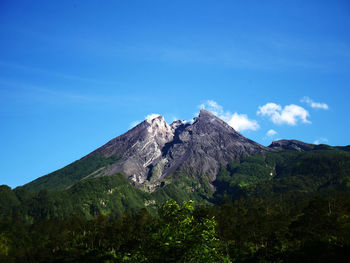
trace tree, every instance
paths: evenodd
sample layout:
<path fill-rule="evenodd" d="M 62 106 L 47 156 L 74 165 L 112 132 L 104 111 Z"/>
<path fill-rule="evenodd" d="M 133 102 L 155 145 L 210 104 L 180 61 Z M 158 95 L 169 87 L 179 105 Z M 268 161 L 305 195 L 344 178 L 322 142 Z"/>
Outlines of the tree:
<path fill-rule="evenodd" d="M 153 233 L 145 243 L 142 250 L 128 258 L 131 262 L 216 262 L 223 262 L 224 259 L 219 249 L 219 241 L 216 235 L 215 229 L 216 225 L 214 218 L 198 217 L 197 219 L 194 215 L 194 210 L 193 201 L 189 201 L 185 202 L 181 205 L 174 201 L 167 201 L 159 210 L 159 219 L 158 223 L 154 225 L 155 228 Z"/>

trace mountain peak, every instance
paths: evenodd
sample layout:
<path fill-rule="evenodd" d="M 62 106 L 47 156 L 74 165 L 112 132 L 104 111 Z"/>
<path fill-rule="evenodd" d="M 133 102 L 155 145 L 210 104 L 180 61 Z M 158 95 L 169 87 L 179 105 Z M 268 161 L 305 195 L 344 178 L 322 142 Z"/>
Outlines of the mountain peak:
<path fill-rule="evenodd" d="M 151 120 L 147 119 L 146 122 L 150 125 L 147 129 L 147 131 L 156 141 L 159 145 L 163 145 L 167 142 L 173 139 L 174 135 L 174 132 L 172 128 L 164 119 L 164 117 L 159 115 L 159 116 L 152 119 Z"/>
<path fill-rule="evenodd" d="M 98 173 L 98 175 L 111 175 L 118 172 L 122 173 L 132 181 L 134 185 L 152 191 L 167 177 L 170 176 L 177 171 L 181 171 L 185 174 L 205 174 L 211 183 L 215 178 L 217 173 L 221 165 L 225 165 L 238 159 L 265 151 L 271 151 L 270 149 L 246 138 L 237 132 L 228 124 L 212 113 L 202 108 L 200 112 L 192 124 L 182 121 L 175 121 L 170 125 L 165 121 L 163 116 L 156 114 L 149 115 L 142 123 L 126 133 L 112 140 L 108 143 L 97 150 L 106 157 L 114 155 L 119 157 L 119 161 L 111 165 L 104 170 Z"/>
<path fill-rule="evenodd" d="M 155 120 L 157 120 L 164 121 L 164 117 L 162 115 L 156 114 L 150 114 L 152 115 L 148 115 L 146 118 L 146 121 L 150 123 L 151 123 Z"/>
<path fill-rule="evenodd" d="M 202 131 L 206 133 L 212 130 L 217 130 L 215 131 L 221 130 L 225 130 L 230 133 L 238 134 L 236 130 L 234 128 L 214 114 L 202 108 L 197 118 L 194 119 L 194 121 L 193 125 L 198 126 L 196 127 L 202 130 Z"/>
<path fill-rule="evenodd" d="M 210 183 L 215 180 L 220 167 L 241 158 L 266 151 L 272 150 L 246 138 L 234 130 L 231 126 L 209 111 L 202 109 L 192 123 L 178 120 L 169 125 L 160 114 L 150 114 L 145 120 L 127 132 L 113 139 L 84 158 L 96 154 L 105 158 L 116 157 L 116 161 L 93 172 L 88 176 L 106 176 L 121 173 L 125 175 L 134 186 L 151 192 L 165 183 L 171 181 L 172 175 L 178 172 L 191 176 L 205 175 Z"/>
<path fill-rule="evenodd" d="M 197 122 L 198 120 L 208 122 L 206 121 L 213 122 L 214 120 L 218 120 L 222 121 L 221 119 L 214 114 L 204 109 L 201 109 L 199 115 L 194 120 L 194 122 Z"/>
<path fill-rule="evenodd" d="M 209 112 L 209 111 L 202 108 L 200 111 L 199 116 L 208 115 L 215 115 L 213 113 Z"/>

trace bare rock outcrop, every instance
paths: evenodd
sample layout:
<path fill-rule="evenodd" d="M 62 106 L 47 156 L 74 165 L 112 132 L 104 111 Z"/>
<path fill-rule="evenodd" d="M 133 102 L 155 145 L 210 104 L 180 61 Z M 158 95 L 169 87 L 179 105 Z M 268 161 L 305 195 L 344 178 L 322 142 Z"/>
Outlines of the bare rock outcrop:
<path fill-rule="evenodd" d="M 199 116 L 193 120 L 193 123 L 188 123 L 184 121 L 176 121 L 171 124 L 167 124 L 161 115 L 152 119 L 146 120 L 124 134 L 110 141 L 106 144 L 95 151 L 107 157 L 115 155 L 121 158 L 118 161 L 101 171 L 98 176 L 110 175 L 115 173 L 120 172 L 127 176 L 132 183 L 137 187 L 144 188 L 152 192 L 163 180 L 177 171 L 181 171 L 188 175 L 194 176 L 201 175 L 207 176 L 210 182 L 214 181 L 221 164 L 225 165 L 230 162 L 248 156 L 272 150 L 248 139 L 236 131 L 224 121 L 206 110 L 201 110 Z"/>
<path fill-rule="evenodd" d="M 315 149 L 316 145 L 312 144 L 305 143 L 297 140 L 279 140 L 277 141 L 273 141 L 268 147 L 275 150 L 289 150 L 301 152 L 302 151 L 307 151 Z"/>

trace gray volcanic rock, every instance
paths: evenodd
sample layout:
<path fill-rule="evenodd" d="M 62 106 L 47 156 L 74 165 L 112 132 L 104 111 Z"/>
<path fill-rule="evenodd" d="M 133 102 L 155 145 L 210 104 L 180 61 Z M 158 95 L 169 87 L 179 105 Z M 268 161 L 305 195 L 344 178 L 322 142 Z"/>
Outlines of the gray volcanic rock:
<path fill-rule="evenodd" d="M 162 115 L 151 120 L 146 120 L 141 123 L 126 133 L 112 140 L 95 151 L 107 157 L 114 155 L 122 158 L 97 174 L 100 176 L 107 175 L 111 175 L 117 172 L 121 172 L 129 178 L 136 187 L 142 187 L 149 191 L 153 191 L 155 187 L 160 185 L 161 181 L 177 171 L 181 171 L 189 175 L 195 176 L 201 174 L 206 175 L 211 183 L 214 180 L 221 165 L 225 165 L 238 159 L 266 151 L 272 150 L 244 137 L 222 120 L 205 110 L 201 110 L 199 116 L 195 118 L 192 124 L 181 121 L 176 121 L 169 125 L 164 121 Z"/>
<path fill-rule="evenodd" d="M 268 147 L 272 149 L 279 150 L 291 150 L 300 152 L 303 151 L 309 151 L 315 149 L 316 145 L 312 144 L 305 143 L 297 140 L 280 140 L 276 141 L 273 141 Z"/>
<path fill-rule="evenodd" d="M 163 154 L 163 159 L 166 159 L 163 170 L 162 177 L 165 177 L 177 170 L 181 170 L 188 174 L 204 174 L 209 177 L 210 181 L 214 180 L 220 166 L 241 158 L 262 152 L 267 150 L 265 147 L 246 138 L 237 132 L 225 122 L 209 112 L 205 110 L 201 110 L 199 116 L 194 120 L 193 124 L 187 126 L 177 135 L 173 141 L 169 142 L 168 149 Z"/>
<path fill-rule="evenodd" d="M 146 120 L 124 134 L 112 140 L 92 153 L 92 154 L 97 152 L 107 157 L 114 155 L 121 157 L 121 160 L 111 165 L 106 169 L 102 171 L 99 175 L 110 175 L 119 172 L 124 174 L 137 184 L 142 184 L 147 178 L 150 166 L 158 159 L 162 156 L 162 149 L 167 142 L 173 140 L 174 134 L 173 128 L 167 124 L 162 116 L 159 116 L 150 120 Z"/>

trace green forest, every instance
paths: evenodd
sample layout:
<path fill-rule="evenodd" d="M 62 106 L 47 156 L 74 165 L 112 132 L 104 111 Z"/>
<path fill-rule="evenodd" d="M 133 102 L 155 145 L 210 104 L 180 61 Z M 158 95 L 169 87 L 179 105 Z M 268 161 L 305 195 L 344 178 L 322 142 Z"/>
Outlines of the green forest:
<path fill-rule="evenodd" d="M 42 177 L 30 184 L 14 189 L 4 185 L 0 186 L 0 262 L 350 262 L 350 154 L 347 149 L 324 146 L 315 150 L 304 152 L 284 151 L 253 156 L 221 167 L 212 188 L 203 176 L 186 175 L 180 172 L 175 174 L 157 191 L 149 193 L 133 187 L 122 174 L 93 178 L 93 172 L 113 161 L 97 156 L 88 161 L 82 159 L 48 176 Z"/>

